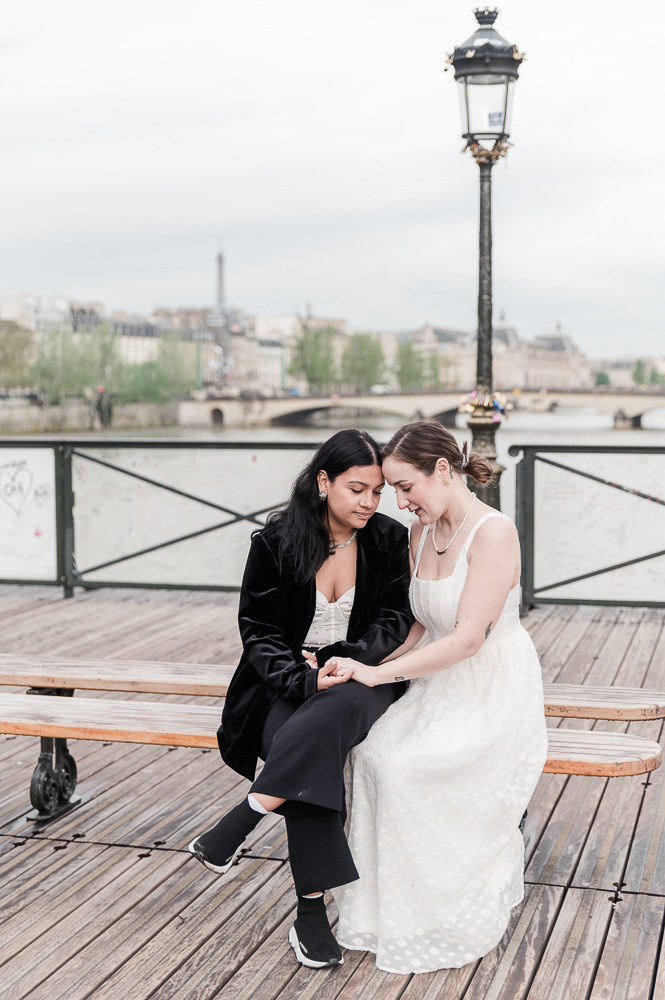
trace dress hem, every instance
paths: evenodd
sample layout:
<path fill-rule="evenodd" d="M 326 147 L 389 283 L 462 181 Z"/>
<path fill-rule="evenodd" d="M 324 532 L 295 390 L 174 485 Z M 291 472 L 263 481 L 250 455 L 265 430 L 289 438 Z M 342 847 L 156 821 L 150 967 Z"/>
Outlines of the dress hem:
<path fill-rule="evenodd" d="M 352 946 L 348 945 L 337 935 L 337 941 L 339 945 L 349 951 L 363 951 L 375 955 L 375 966 L 381 971 L 399 975 L 420 974 L 426 974 L 447 969 L 455 969 L 462 968 L 484 958 L 499 945 L 507 929 L 510 919 L 510 913 L 524 901 L 524 890 L 519 899 L 510 905 L 506 927 L 495 943 L 486 951 L 458 965 L 436 965 L 431 968 L 415 970 L 411 969 L 393 969 L 379 964 L 377 951 L 373 948 Z"/>
<path fill-rule="evenodd" d="M 384 972 L 400 975 L 426 974 L 447 969 L 452 969 L 461 968 L 474 962 L 485 956 L 484 955 L 466 961 L 460 965 L 437 965 L 430 968 L 416 970 L 410 969 L 395 969 L 379 964 L 378 960 L 375 961 L 376 968 Z M 363 951 L 377 956 L 377 952 L 373 949 L 366 947 L 362 948 L 347 946 L 340 938 L 336 938 L 339 945 L 349 951 Z M 491 951 L 497 945 L 494 945 Z M 489 954 L 488 950 L 485 954 Z"/>
<path fill-rule="evenodd" d="M 458 965 L 436 965 L 430 968 L 421 968 L 417 970 L 411 969 L 395 969 L 379 964 L 377 952 L 373 949 L 368 947 L 353 947 L 346 944 L 338 936 L 337 941 L 339 945 L 349 951 L 363 951 L 374 955 L 376 959 L 375 964 L 376 968 L 384 972 L 401 975 L 412 975 L 426 974 L 447 969 L 456 969 L 464 967 L 482 959 L 497 947 L 501 938 L 487 951 Z"/>

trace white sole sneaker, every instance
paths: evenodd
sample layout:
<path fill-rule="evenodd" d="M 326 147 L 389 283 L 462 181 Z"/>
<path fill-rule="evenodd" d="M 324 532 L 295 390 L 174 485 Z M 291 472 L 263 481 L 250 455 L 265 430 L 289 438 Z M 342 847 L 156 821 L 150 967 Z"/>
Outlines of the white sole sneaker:
<path fill-rule="evenodd" d="M 343 956 L 339 962 L 332 963 L 326 962 L 318 962 L 307 957 L 303 952 L 294 926 L 289 930 L 288 940 L 295 953 L 298 962 L 303 965 L 310 968 L 320 968 L 333 967 L 337 965 L 342 965 L 344 961 Z"/>
<path fill-rule="evenodd" d="M 214 865 L 203 857 L 200 851 L 195 848 L 199 838 L 194 838 L 187 846 L 188 852 L 210 871 L 219 874 L 225 874 L 229 871 L 240 852 L 242 845 L 240 845 L 229 860 L 224 865 L 220 866 Z"/>

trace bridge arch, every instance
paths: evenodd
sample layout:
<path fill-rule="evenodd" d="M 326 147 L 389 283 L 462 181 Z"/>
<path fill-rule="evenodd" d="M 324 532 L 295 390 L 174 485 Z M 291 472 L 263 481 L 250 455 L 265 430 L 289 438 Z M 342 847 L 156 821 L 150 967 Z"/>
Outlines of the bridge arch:
<path fill-rule="evenodd" d="M 308 401 L 309 405 L 274 416 L 269 421 L 270 426 L 296 426 L 306 423 L 315 415 L 332 411 L 341 418 L 347 416 L 356 419 L 361 419 L 365 417 L 388 416 L 404 421 L 404 414 L 388 406 L 378 405 L 360 405 L 356 402 L 351 403 L 341 400 L 322 399 L 320 403 L 313 405 Z"/>

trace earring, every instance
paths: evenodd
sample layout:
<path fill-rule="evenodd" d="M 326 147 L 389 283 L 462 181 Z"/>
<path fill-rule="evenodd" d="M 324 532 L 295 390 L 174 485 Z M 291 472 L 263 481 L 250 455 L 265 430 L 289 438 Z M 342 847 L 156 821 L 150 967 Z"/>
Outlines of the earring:
<path fill-rule="evenodd" d="M 321 502 L 324 502 L 327 498 L 327 493 L 322 490 L 322 491 L 319 492 L 319 498 Z"/>

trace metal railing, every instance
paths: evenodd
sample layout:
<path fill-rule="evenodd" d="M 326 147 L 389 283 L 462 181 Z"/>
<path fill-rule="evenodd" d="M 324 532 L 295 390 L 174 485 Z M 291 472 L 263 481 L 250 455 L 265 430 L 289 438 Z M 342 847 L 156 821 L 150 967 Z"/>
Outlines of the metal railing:
<path fill-rule="evenodd" d="M 516 470 L 516 519 L 522 551 L 522 599 L 525 606 L 547 603 L 557 603 L 665 607 L 665 447 L 514 445 L 508 451 L 513 457 L 523 453 Z"/>
<path fill-rule="evenodd" d="M 306 452 L 314 452 L 317 443 L 288 442 L 69 439 L 5 439 L 0 442 L 0 583 L 61 585 L 69 597 L 76 586 L 88 588 L 109 586 L 238 591 L 252 531 L 264 524 L 267 513 L 284 502 Z M 556 603 L 665 607 L 665 447 L 518 445 L 510 447 L 511 456 L 523 455 L 516 469 L 516 518 L 523 556 L 523 604 Z"/>
<path fill-rule="evenodd" d="M 316 443 L 198 442 L 172 440 L 92 439 L 57 440 L 0 440 L 0 583 L 60 585 L 70 597 L 76 585 L 88 588 L 110 586 L 182 589 L 238 590 L 251 532 L 265 524 L 265 515 L 286 501 L 289 485 L 303 458 L 298 453 L 314 451 Z M 232 528 L 240 524 L 246 528 L 243 537 L 235 539 L 235 558 L 230 573 L 227 558 L 203 573 L 198 581 L 192 571 L 198 555 L 186 560 L 177 556 L 165 566 L 145 568 L 145 557 Z M 132 493 L 128 483 L 150 488 L 153 509 L 160 494 L 178 497 L 182 504 L 169 516 L 179 524 L 196 518 L 193 505 L 217 513 L 212 522 L 184 532 L 180 530 L 147 544 L 126 544 L 123 515 L 140 515 L 144 523 L 138 537 L 166 527 L 169 517 L 161 517 L 147 509 L 145 495 Z M 237 472 L 238 458 L 243 451 L 257 464 L 259 455 L 280 453 L 260 475 L 244 479 L 243 497 L 225 503 L 214 497 Z M 137 451 L 145 462 L 148 456 L 170 457 L 171 477 L 148 474 L 132 466 L 131 459 Z M 203 465 L 204 489 L 197 489 L 191 467 L 194 456 L 211 455 Z M 90 468 L 102 469 L 105 476 L 90 484 Z M 174 481 L 178 474 L 195 482 L 188 489 Z M 99 575 L 123 564 L 132 572 Z M 204 475 L 213 464 L 216 456 L 218 477 Z M 261 496 L 264 502 L 252 503 L 254 496 Z M 239 499 L 249 500 L 244 511 Z M 126 507 L 117 518 L 118 505 Z M 285 460 L 291 454 L 297 462 Z"/>

